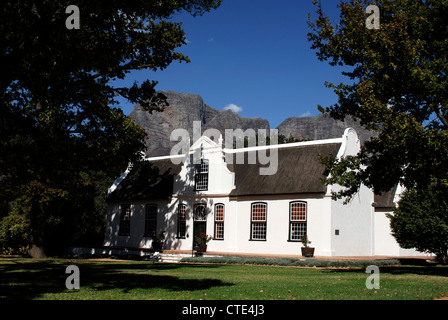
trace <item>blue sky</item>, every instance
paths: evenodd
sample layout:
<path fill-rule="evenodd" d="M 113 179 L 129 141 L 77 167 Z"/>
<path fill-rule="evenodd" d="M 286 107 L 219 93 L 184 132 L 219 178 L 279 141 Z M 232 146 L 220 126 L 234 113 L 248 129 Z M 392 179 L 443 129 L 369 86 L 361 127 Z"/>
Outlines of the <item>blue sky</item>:
<path fill-rule="evenodd" d="M 337 102 L 336 96 L 332 90 L 325 87 L 323 82 L 328 81 L 339 83 L 344 80 L 338 69 L 318 60 L 307 39 L 307 34 L 310 30 L 307 25 L 307 12 L 315 13 L 311 0 L 224 0 L 218 9 L 195 18 L 187 14 L 175 15 L 172 20 L 182 22 L 188 44 L 178 49 L 192 60 L 190 64 L 174 62 L 165 70 L 156 72 L 142 71 L 130 74 L 127 79 L 140 82 L 148 78 L 159 82 L 156 89 L 198 94 L 202 97 L 205 103 L 216 109 L 222 109 L 230 105 L 243 117 L 258 117 L 269 120 L 272 129 L 288 117 L 301 116 L 314 116 L 318 114 L 317 105 L 327 106 Z M 323 9 L 332 17 L 338 18 L 337 0 L 322 0 Z M 132 110 L 132 104 L 121 104 L 126 115 Z"/>

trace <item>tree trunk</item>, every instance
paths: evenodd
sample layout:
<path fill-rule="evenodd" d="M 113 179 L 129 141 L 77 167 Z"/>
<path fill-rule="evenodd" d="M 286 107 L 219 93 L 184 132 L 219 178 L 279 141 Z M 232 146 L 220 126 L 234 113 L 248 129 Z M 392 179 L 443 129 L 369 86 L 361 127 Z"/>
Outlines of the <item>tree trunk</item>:
<path fill-rule="evenodd" d="M 47 257 L 43 248 L 43 247 L 35 245 L 37 244 L 32 244 L 30 249 L 29 252 L 30 256 L 33 258 L 47 258 Z"/>
<path fill-rule="evenodd" d="M 44 225 L 44 221 L 43 208 L 37 203 L 33 203 L 31 209 L 30 215 L 31 233 L 31 241 L 30 245 L 29 254 L 32 258 L 47 258 L 44 248 L 44 237 L 43 233 Z"/>
<path fill-rule="evenodd" d="M 444 264 L 444 265 L 448 263 L 448 255 L 447 248 L 443 248 L 437 257 L 438 260 L 443 264 Z"/>

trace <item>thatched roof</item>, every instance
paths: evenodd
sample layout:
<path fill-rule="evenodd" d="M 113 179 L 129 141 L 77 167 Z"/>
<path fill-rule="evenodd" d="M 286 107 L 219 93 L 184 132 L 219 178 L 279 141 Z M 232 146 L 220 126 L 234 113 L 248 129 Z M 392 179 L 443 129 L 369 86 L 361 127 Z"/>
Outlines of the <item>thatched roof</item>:
<path fill-rule="evenodd" d="M 372 206 L 378 209 L 388 209 L 395 208 L 395 206 L 394 199 L 397 187 L 395 187 L 388 191 L 380 194 L 374 194 L 374 202 Z"/>
<path fill-rule="evenodd" d="M 130 201 L 143 200 L 166 199 L 172 197 L 174 177 L 181 171 L 181 165 L 174 165 L 170 159 L 162 159 L 164 160 L 146 161 L 134 166 L 131 171 L 126 177 L 108 197 L 107 201 Z"/>
<path fill-rule="evenodd" d="M 277 172 L 272 175 L 260 175 L 259 167 L 267 167 L 270 165 L 251 164 L 247 164 L 247 157 L 244 164 L 236 164 L 228 166 L 231 171 L 235 172 L 235 180 L 236 188 L 231 192 L 230 196 L 265 195 L 290 194 L 311 193 L 326 193 L 326 186 L 321 183 L 325 167 L 319 160 L 319 154 L 324 156 L 331 155 L 336 156 L 341 146 L 341 143 L 331 143 L 327 144 L 319 144 L 278 148 L 278 165 Z"/>
<path fill-rule="evenodd" d="M 278 163 L 277 172 L 272 175 L 260 175 L 259 168 L 264 167 L 269 167 L 269 163 L 265 165 L 260 164 L 257 154 L 257 164 L 248 164 L 247 151 L 244 152 L 245 156 L 244 164 L 236 164 L 234 153 L 234 164 L 228 164 L 228 168 L 235 173 L 235 180 L 236 188 L 230 192 L 230 196 L 257 196 L 268 195 L 326 193 L 326 186 L 321 183 L 325 167 L 319 160 L 319 156 L 336 155 L 341 147 L 341 143 L 329 143 L 327 144 L 318 144 L 283 147 L 278 148 Z M 162 199 L 168 199 L 172 196 L 174 177 L 180 172 L 182 165 L 174 165 L 169 159 L 147 161 L 135 166 L 126 177 L 108 197 L 108 201 L 136 201 Z"/>

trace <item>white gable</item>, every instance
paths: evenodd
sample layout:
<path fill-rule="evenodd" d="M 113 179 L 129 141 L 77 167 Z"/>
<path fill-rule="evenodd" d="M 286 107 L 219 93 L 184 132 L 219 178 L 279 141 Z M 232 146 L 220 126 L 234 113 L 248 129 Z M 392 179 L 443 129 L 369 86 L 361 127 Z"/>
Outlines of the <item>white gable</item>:
<path fill-rule="evenodd" d="M 198 149 L 202 148 L 203 150 L 208 149 L 210 149 L 221 148 L 222 144 L 221 145 L 215 142 L 208 137 L 204 135 L 197 140 L 196 140 L 190 148 L 190 152 L 193 152 Z"/>

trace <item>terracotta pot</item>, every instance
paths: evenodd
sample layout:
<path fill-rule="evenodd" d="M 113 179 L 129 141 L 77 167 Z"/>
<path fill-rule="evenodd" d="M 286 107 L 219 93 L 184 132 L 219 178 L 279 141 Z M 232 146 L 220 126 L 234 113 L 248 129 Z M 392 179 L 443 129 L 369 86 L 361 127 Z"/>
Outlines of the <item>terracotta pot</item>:
<path fill-rule="evenodd" d="M 206 252 L 207 250 L 207 246 L 205 243 L 204 245 L 200 245 L 197 249 L 196 251 L 199 252 Z"/>
<path fill-rule="evenodd" d="M 307 247 L 302 247 L 301 250 L 302 256 L 307 257 L 312 257 L 314 256 L 314 252 L 315 248 L 309 247 L 305 248 Z"/>

